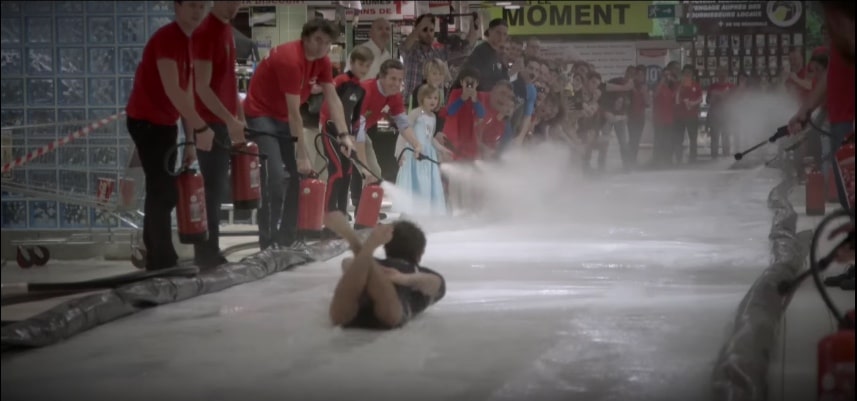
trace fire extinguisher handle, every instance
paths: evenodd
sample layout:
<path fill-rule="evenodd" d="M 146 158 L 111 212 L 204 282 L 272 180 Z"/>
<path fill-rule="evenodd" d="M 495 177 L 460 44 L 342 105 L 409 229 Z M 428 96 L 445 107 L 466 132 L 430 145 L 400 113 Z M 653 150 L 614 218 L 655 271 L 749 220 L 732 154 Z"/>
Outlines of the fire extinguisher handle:
<path fill-rule="evenodd" d="M 175 177 L 183 173 L 183 172 L 191 170 L 190 167 L 182 163 L 182 167 L 178 171 L 174 171 L 174 169 L 170 162 L 174 154 L 177 154 L 179 147 L 194 146 L 195 142 L 187 142 L 178 143 L 170 147 L 164 156 L 163 165 L 165 171 L 171 176 Z"/>

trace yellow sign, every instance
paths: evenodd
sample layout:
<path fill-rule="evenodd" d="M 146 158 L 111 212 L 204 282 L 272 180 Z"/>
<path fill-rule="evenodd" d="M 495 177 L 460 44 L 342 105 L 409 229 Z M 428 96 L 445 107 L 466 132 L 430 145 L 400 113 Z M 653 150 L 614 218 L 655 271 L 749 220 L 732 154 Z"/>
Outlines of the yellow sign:
<path fill-rule="evenodd" d="M 509 35 L 615 34 L 623 34 L 650 33 L 652 26 L 652 20 L 648 18 L 648 8 L 652 1 L 529 1 L 527 6 L 515 9 L 506 9 L 498 7 L 489 8 L 491 18 L 503 18 L 509 27 Z"/>

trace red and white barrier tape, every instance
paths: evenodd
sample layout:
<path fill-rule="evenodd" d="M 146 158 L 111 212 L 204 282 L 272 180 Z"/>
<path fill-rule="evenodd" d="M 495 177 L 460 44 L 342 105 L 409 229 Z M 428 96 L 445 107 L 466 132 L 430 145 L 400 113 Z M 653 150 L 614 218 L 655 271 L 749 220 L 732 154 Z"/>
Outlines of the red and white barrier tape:
<path fill-rule="evenodd" d="M 53 151 L 57 148 L 67 144 L 72 141 L 86 136 L 91 132 L 104 126 L 124 116 L 125 112 L 123 111 L 117 114 L 95 121 L 91 123 L 87 126 L 77 131 L 72 133 L 65 137 L 54 141 L 24 156 L 18 158 L 11 162 L 3 164 L 2 173 L 6 173 L 17 167 L 21 166 L 35 159 Z"/>

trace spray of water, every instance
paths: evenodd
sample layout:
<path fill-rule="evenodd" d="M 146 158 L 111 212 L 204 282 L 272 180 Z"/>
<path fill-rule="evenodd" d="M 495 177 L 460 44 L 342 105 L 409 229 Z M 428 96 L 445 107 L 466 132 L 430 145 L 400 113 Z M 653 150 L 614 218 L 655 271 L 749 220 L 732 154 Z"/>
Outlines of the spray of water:
<path fill-rule="evenodd" d="M 764 93 L 756 91 L 747 92 L 727 103 L 725 108 L 727 129 L 731 132 L 736 134 L 738 146 L 732 145 L 738 152 L 767 139 L 775 133 L 778 127 L 785 125 L 789 119 L 799 108 L 799 104 L 793 95 L 782 90 L 780 91 Z M 778 146 L 766 146 L 747 155 L 746 159 L 753 161 L 766 160 L 772 157 L 776 152 Z"/>

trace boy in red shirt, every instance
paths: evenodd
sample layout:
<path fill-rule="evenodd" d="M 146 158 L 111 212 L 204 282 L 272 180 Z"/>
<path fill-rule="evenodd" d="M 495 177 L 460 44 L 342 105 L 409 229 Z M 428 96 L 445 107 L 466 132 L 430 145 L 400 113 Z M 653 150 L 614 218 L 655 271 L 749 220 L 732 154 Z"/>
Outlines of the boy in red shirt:
<path fill-rule="evenodd" d="M 254 73 L 244 105 L 248 128 L 278 136 L 259 135 L 254 138 L 263 154 L 268 156 L 267 162 L 262 164 L 262 200 L 258 215 L 260 249 L 266 249 L 273 245 L 288 247 L 296 240 L 298 208 L 299 175 L 312 173 L 307 145 L 303 139 L 303 123 L 299 107 L 309 99 L 313 85 L 318 84 L 321 88 L 335 126 L 339 132 L 348 132 L 348 126 L 345 121 L 343 109 L 332 81 L 332 69 L 328 54 L 331 41 L 338 36 L 331 22 L 320 19 L 312 19 L 302 26 L 301 39 L 280 45 L 271 50 L 269 56 L 260 63 Z"/>
<path fill-rule="evenodd" d="M 191 128 L 188 140 L 195 141 L 200 150 L 211 149 L 214 134 L 194 108 L 193 85 L 193 68 L 191 35 L 206 15 L 206 1 L 174 1 L 175 21 L 159 29 L 147 43 L 136 71 L 133 88 L 126 107 L 128 131 L 134 142 L 145 176 L 146 195 L 144 209 L 143 237 L 146 250 L 145 268 L 153 271 L 177 266 L 178 256 L 172 242 L 171 211 L 175 208 L 178 196 L 175 179 L 164 168 L 164 156 L 176 144 L 178 133 L 177 121 L 182 118 Z M 195 147 L 189 146 L 184 149 L 185 164 L 191 164 L 196 157 Z M 174 153 L 169 160 L 170 166 L 176 162 Z"/>
<path fill-rule="evenodd" d="M 241 1 L 216 1 L 213 5 L 209 14 L 198 28 L 194 32 L 192 39 L 193 43 L 194 70 L 196 99 L 195 104 L 197 111 L 215 133 L 215 142 L 224 144 L 244 142 L 244 119 L 238 95 L 237 81 L 235 73 L 236 53 L 231 21 L 237 13 L 240 7 Z M 228 181 L 230 156 L 226 149 L 215 147 L 208 151 L 198 151 L 199 166 L 205 185 L 207 219 L 208 225 L 208 240 L 194 245 L 195 263 L 202 268 L 216 267 L 227 262 L 220 252 L 219 236 L 220 209 L 222 201 L 222 194 Z"/>
<path fill-rule="evenodd" d="M 450 91 L 446 107 L 441 113 L 441 117 L 445 119 L 444 128 L 444 133 L 448 140 L 453 146 L 455 160 L 476 160 L 479 155 L 479 149 L 475 131 L 477 121 L 485 118 L 485 108 L 476 89 L 479 83 L 479 72 L 473 68 L 467 66 L 462 68 L 457 79 L 461 87 Z"/>
<path fill-rule="evenodd" d="M 703 92 L 700 86 L 694 79 L 694 69 L 685 67 L 682 73 L 682 80 L 678 90 L 678 95 L 676 110 L 676 116 L 677 126 L 674 152 L 674 156 L 677 162 L 681 163 L 683 156 L 683 143 L 686 131 L 689 142 L 689 162 L 695 162 L 697 158 L 697 141 L 699 125 L 699 119 L 700 105 L 702 101 Z"/>
<path fill-rule="evenodd" d="M 728 81 L 728 69 L 721 67 L 717 71 L 717 81 L 709 86 L 708 91 L 708 101 L 710 106 L 707 119 L 710 129 L 709 133 L 711 140 L 711 158 L 716 160 L 719 156 L 720 141 L 722 138 L 722 155 L 731 155 L 730 142 L 730 134 L 726 130 L 725 104 L 729 95 L 733 92 L 734 85 Z"/>
<path fill-rule="evenodd" d="M 383 115 L 383 111 L 387 109 L 400 134 L 407 140 L 416 153 L 420 153 L 422 149 L 420 144 L 409 125 L 401 89 L 404 78 L 404 65 L 398 60 L 389 59 L 383 62 L 377 78 L 364 80 L 360 83 L 365 92 L 365 96 L 362 103 L 358 130 L 356 138 L 356 149 L 359 160 L 366 166 L 372 165 L 367 163 L 366 141 L 367 137 L 367 131 L 376 126 Z M 363 171 L 361 166 L 361 174 L 353 174 L 351 183 L 352 203 L 355 208 L 359 207 L 359 201 L 364 183 L 369 184 L 378 180 L 369 171 Z M 374 173 L 381 175 L 382 171 Z M 363 179 L 364 175 L 367 179 Z"/>

